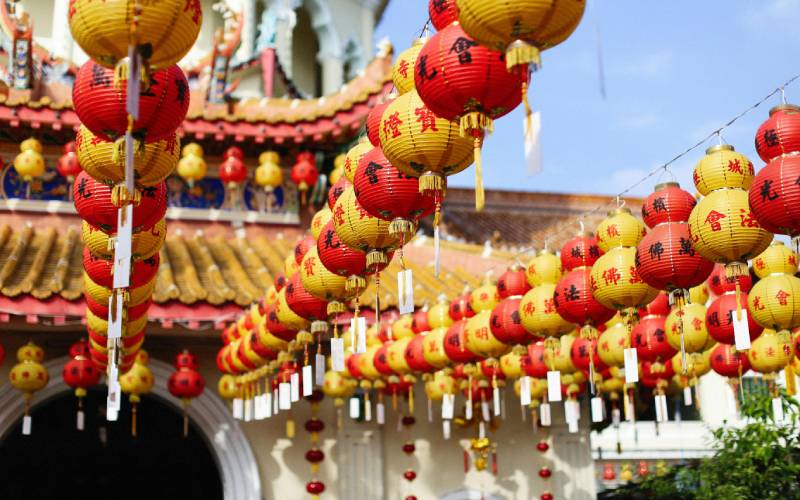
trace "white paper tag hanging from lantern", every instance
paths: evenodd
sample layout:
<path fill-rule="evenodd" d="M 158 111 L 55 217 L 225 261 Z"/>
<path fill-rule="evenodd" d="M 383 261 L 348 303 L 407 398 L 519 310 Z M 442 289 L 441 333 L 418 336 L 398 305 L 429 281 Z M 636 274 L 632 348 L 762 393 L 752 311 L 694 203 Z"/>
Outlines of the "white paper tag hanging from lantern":
<path fill-rule="evenodd" d="M 397 273 L 397 285 L 398 309 L 401 314 L 406 314 L 414 312 L 414 298 L 413 277 L 411 268 Z"/>
<path fill-rule="evenodd" d="M 324 383 L 324 377 L 326 369 L 326 360 L 324 354 L 316 354 L 314 368 L 315 366 L 315 384 L 318 386 L 322 386 Z"/>
<path fill-rule="evenodd" d="M 592 397 L 591 400 L 591 408 L 592 422 L 602 422 L 604 418 L 603 403 L 603 399 L 600 397 Z"/>
<path fill-rule="evenodd" d="M 280 410 L 279 397 L 279 392 L 277 388 L 273 390 L 272 395 L 272 412 L 273 416 L 278 414 Z"/>
<path fill-rule="evenodd" d="M 530 391 L 531 387 L 531 380 L 530 376 L 524 375 L 520 380 L 520 406 L 527 406 L 531 404 L 531 395 Z"/>
<path fill-rule="evenodd" d="M 486 436 L 486 431 L 485 422 L 481 421 L 480 423 L 479 421 L 479 439 L 484 439 Z"/>
<path fill-rule="evenodd" d="M 442 425 L 443 439 L 448 440 L 450 439 L 451 433 L 451 421 L 449 420 L 442 420 Z"/>
<path fill-rule="evenodd" d="M 737 351 L 743 351 L 751 348 L 747 310 L 743 308 L 739 311 L 739 316 L 737 319 L 737 311 L 732 311 L 732 317 L 734 334 L 735 346 Z"/>
<path fill-rule="evenodd" d="M 380 402 L 376 404 L 376 420 L 377 424 L 381 425 L 385 424 L 385 405 Z"/>
<path fill-rule="evenodd" d="M 353 335 L 355 335 L 355 354 L 366 353 L 366 332 L 367 328 L 366 323 L 366 318 L 361 317 L 351 319 L 351 340 Z"/>
<path fill-rule="evenodd" d="M 112 287 L 115 289 L 129 288 L 130 284 L 133 219 L 133 204 L 128 204 L 118 210 L 118 217 L 117 240 L 114 248 L 113 275 Z"/>
<path fill-rule="evenodd" d="M 490 416 L 489 403 L 486 401 L 482 401 L 480 407 L 481 405 L 482 420 L 484 421 L 488 421 L 492 418 Z"/>
<path fill-rule="evenodd" d="M 465 416 L 466 420 L 471 420 L 473 417 L 473 402 L 471 398 L 470 399 L 469 398 L 465 407 Z"/>
<path fill-rule="evenodd" d="M 32 431 L 32 419 L 30 415 L 26 415 L 23 417 L 22 428 L 22 434 L 25 435 L 30 435 Z"/>
<path fill-rule="evenodd" d="M 244 401 L 240 398 L 234 398 L 232 406 L 232 410 L 233 418 L 239 420 L 243 419 L 244 413 Z"/>
<path fill-rule="evenodd" d="M 693 404 L 692 391 L 691 386 L 686 386 L 683 390 L 683 397 L 684 405 L 686 406 L 690 406 Z"/>
<path fill-rule="evenodd" d="M 453 419 L 454 415 L 454 410 L 455 394 L 444 394 L 442 399 L 441 412 L 441 418 L 447 420 Z"/>
<path fill-rule="evenodd" d="M 302 383 L 303 393 L 303 397 L 311 396 L 313 392 L 312 367 L 311 365 L 304 365 L 302 371 L 303 376 Z"/>
<path fill-rule="evenodd" d="M 273 398 L 271 392 L 267 392 L 263 395 L 264 399 L 264 412 L 265 418 L 270 418 L 273 413 Z"/>
<path fill-rule="evenodd" d="M 540 405 L 539 411 L 539 415 L 540 421 L 541 426 L 551 426 L 551 405 L 548 403 L 544 403 Z"/>
<path fill-rule="evenodd" d="M 344 338 L 331 338 L 330 341 L 331 348 L 331 352 L 332 370 L 337 372 L 341 372 L 345 371 L 344 350 Z"/>
<path fill-rule="evenodd" d="M 360 416 L 360 401 L 358 397 L 351 397 L 349 401 L 350 419 L 358 419 Z"/>
<path fill-rule="evenodd" d="M 772 409 L 774 421 L 778 424 L 782 423 L 784 419 L 784 414 L 782 402 L 781 398 L 777 397 L 772 399 Z"/>
<path fill-rule="evenodd" d="M 85 415 L 83 411 L 84 410 L 78 410 L 77 414 L 77 418 L 76 425 L 77 430 L 83 431 L 84 430 L 85 420 Z"/>
<path fill-rule="evenodd" d="M 562 401 L 561 381 L 561 377 L 559 371 L 552 370 L 547 372 L 547 378 L 548 400 L 552 402 L 555 401 Z"/>
<path fill-rule="evenodd" d="M 372 421 L 372 408 L 371 401 L 367 398 L 365 398 L 364 403 L 364 419 L 367 423 Z"/>
<path fill-rule="evenodd" d="M 627 384 L 635 383 L 639 381 L 638 372 L 638 359 L 637 350 L 634 348 L 626 348 L 624 351 L 624 366 L 625 380 Z"/>
<path fill-rule="evenodd" d="M 501 412 L 500 392 L 499 387 L 493 387 L 493 404 L 494 416 L 500 416 Z"/>
<path fill-rule="evenodd" d="M 244 420 L 245 422 L 249 422 L 252 420 L 253 416 L 253 400 L 251 399 L 246 399 L 244 402 Z"/>
<path fill-rule="evenodd" d="M 291 393 L 290 391 L 291 402 L 295 402 L 299 401 L 300 397 L 300 381 L 299 374 L 295 372 L 291 374 L 290 379 L 290 387 Z"/>
<path fill-rule="evenodd" d="M 543 165 L 543 159 L 540 136 L 541 126 L 541 111 L 536 111 L 523 119 L 524 145 L 524 155 L 528 174 L 533 175 L 541 172 Z"/>
<path fill-rule="evenodd" d="M 259 421 L 263 419 L 263 408 L 262 399 L 261 395 L 258 395 L 253 398 L 253 420 Z"/>
<path fill-rule="evenodd" d="M 291 383 L 281 382 L 278 387 L 278 405 L 280 410 L 289 410 L 291 407 Z"/>
<path fill-rule="evenodd" d="M 124 309 L 123 290 L 118 290 L 111 293 L 109 297 L 108 312 L 107 318 L 108 328 L 107 334 L 108 342 L 122 338 L 122 330 L 124 315 Z"/>

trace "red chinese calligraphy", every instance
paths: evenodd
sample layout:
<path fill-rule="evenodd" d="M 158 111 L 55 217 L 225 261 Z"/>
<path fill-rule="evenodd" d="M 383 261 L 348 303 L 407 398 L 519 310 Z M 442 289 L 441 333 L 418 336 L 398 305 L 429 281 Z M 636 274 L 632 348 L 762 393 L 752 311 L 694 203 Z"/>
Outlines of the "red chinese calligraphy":
<path fill-rule="evenodd" d="M 785 291 L 781 290 L 779 290 L 776 295 L 776 298 L 781 306 L 786 306 L 788 303 L 788 297 L 790 297 L 790 294 Z"/>
<path fill-rule="evenodd" d="M 309 276 L 313 276 L 314 274 L 314 264 L 316 259 L 313 257 L 309 257 L 303 261 L 304 270 L 306 275 Z"/>
<path fill-rule="evenodd" d="M 727 170 L 734 173 L 743 174 L 741 163 L 739 159 L 737 158 L 738 159 L 733 159 L 728 162 Z"/>
<path fill-rule="evenodd" d="M 621 277 L 620 273 L 614 266 L 603 271 L 602 277 L 604 280 L 606 286 L 611 285 L 609 284 L 617 285 Z"/>
<path fill-rule="evenodd" d="M 184 12 L 191 12 L 193 21 L 196 25 L 199 22 L 202 14 L 202 9 L 201 5 L 200 0 L 187 0 L 184 8 Z"/>
<path fill-rule="evenodd" d="M 740 218 L 741 222 L 740 223 L 741 227 L 756 228 L 760 227 L 760 225 L 753 215 L 750 210 L 746 210 L 742 208 L 740 211 Z"/>
<path fill-rule="evenodd" d="M 399 116 L 399 112 L 395 112 L 383 121 L 383 130 L 385 135 L 391 135 L 392 138 L 396 138 L 403 134 L 399 131 L 399 127 L 403 122 Z"/>
<path fill-rule="evenodd" d="M 640 283 L 644 283 L 643 279 L 640 278 L 637 268 L 634 266 L 630 266 L 630 275 L 629 282 L 632 284 Z"/>
<path fill-rule="evenodd" d="M 423 106 L 415 109 L 415 113 L 417 117 L 416 121 L 421 123 L 421 133 L 430 130 L 435 132 L 439 131 L 436 125 L 436 115 L 428 108 Z"/>
<path fill-rule="evenodd" d="M 610 224 L 612 225 L 607 226 L 606 230 L 607 236 L 612 237 L 618 237 L 619 235 L 619 231 L 616 225 L 614 224 Z"/>
<path fill-rule="evenodd" d="M 407 60 L 403 59 L 401 59 L 398 63 L 397 68 L 397 72 L 403 76 L 403 78 L 407 78 L 408 76 L 408 72 L 409 64 Z"/>
<path fill-rule="evenodd" d="M 710 225 L 712 231 L 716 232 L 722 230 L 720 220 L 727 216 L 723 214 L 714 210 L 710 211 L 705 220 L 705 223 Z"/>

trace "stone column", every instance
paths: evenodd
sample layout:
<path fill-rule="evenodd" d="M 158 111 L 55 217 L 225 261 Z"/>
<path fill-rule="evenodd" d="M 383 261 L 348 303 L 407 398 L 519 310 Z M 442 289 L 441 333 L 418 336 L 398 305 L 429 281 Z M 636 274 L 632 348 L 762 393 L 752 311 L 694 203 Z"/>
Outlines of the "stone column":
<path fill-rule="evenodd" d="M 328 95 L 337 92 L 344 82 L 344 71 L 342 55 L 323 50 L 317 54 L 317 60 L 321 66 L 322 78 L 322 95 Z"/>

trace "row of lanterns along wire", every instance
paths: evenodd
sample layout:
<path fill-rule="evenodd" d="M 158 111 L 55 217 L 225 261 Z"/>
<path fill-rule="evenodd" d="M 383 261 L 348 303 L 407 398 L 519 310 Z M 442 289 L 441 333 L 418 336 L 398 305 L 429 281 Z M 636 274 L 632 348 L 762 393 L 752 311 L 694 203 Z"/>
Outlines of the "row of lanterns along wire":
<path fill-rule="evenodd" d="M 796 236 L 794 154 L 797 107 L 779 106 L 759 132 L 758 151 L 768 165 L 756 176 L 751 161 L 726 144 L 711 147 L 695 167 L 694 178 L 700 201 L 674 183 L 659 184 L 641 209 L 644 224 L 622 205 L 598 225 L 597 236 L 582 232 L 564 245 L 559 256 L 545 250 L 528 263 L 527 268 L 512 267 L 494 284 L 488 283 L 469 293 L 415 312 L 403 310 L 408 298 L 401 291 L 399 313 L 379 315 L 368 329 L 357 298 L 370 274 L 379 282 L 381 270 L 413 235 L 418 217 L 439 211 L 444 178 L 471 155 L 451 122 L 431 113 L 420 88 L 444 68 L 421 58 L 461 25 L 445 23 L 428 44 L 418 44 L 399 56 L 392 75 L 400 96 L 375 108 L 367 120 L 368 142 L 362 141 L 348 152 L 341 167 L 344 174 L 329 191 L 329 203 L 312 218 L 311 233 L 300 241 L 267 295 L 225 330 L 216 363 L 224 374 L 219 387 L 222 396 L 233 399 L 236 414 L 247 420 L 258 420 L 287 409 L 319 383 L 340 410 L 359 388 L 364 402 L 350 400 L 351 416 L 372 419 L 372 401 L 377 397 L 375 420 L 385 421 L 385 397 L 406 417 L 414 413 L 414 386 L 421 375 L 429 401 L 442 401 L 444 435 L 449 435 L 456 393 L 464 393 L 463 419 L 491 422 L 502 412 L 502 386 L 511 379 L 523 405 L 530 405 L 536 422 L 546 427 L 550 420 L 550 402 L 563 400 L 570 429 L 576 430 L 580 413 L 577 397 L 589 388 L 593 420 L 635 418 L 636 382 L 651 390 L 658 422 L 668 419 L 666 396 L 681 391 L 690 405 L 698 378 L 712 370 L 729 378 L 736 388 L 749 368 L 765 375 L 776 392 L 775 373 L 785 369 L 789 386 L 793 389 L 795 356 L 790 331 L 800 326 L 800 300 L 797 296 L 797 254 L 774 238 L 766 228 Z M 320 353 L 327 320 L 333 324 L 330 366 Z M 353 309 L 346 348 L 337 329 L 349 304 Z M 469 59 L 485 49 L 461 34 L 456 37 L 467 41 Z M 317 339 L 314 375 L 309 344 Z M 433 16 L 442 2 L 430 2 L 434 24 L 442 18 Z M 482 441 L 476 445 L 481 453 L 491 448 Z M 417 195 L 434 190 L 433 201 Z M 415 66 L 413 86 L 407 70 Z M 708 308 L 709 289 L 715 296 Z"/>

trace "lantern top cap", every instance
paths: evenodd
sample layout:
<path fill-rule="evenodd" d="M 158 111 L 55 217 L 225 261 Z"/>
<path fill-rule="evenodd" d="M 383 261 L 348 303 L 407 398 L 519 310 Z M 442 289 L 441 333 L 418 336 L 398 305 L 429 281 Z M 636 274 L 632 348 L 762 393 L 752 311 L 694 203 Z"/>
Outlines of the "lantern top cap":
<path fill-rule="evenodd" d="M 424 45 L 429 39 L 429 37 L 427 36 L 421 36 L 421 37 L 414 39 L 412 43 L 412 46 Z"/>
<path fill-rule="evenodd" d="M 673 181 L 669 181 L 669 182 L 660 183 L 655 186 L 654 191 L 658 191 L 663 190 L 669 188 L 680 188 L 680 186 L 678 182 Z"/>
<path fill-rule="evenodd" d="M 608 212 L 609 217 L 621 214 L 627 214 L 631 215 L 632 214 L 630 209 L 626 207 L 618 207 Z"/>
<path fill-rule="evenodd" d="M 712 146 L 706 150 L 706 154 L 710 154 L 721 151 L 735 151 L 734 147 L 732 145 L 726 144 L 722 144 L 718 145 Z"/>
<path fill-rule="evenodd" d="M 770 109 L 769 114 L 771 117 L 775 113 L 781 111 L 796 112 L 800 112 L 800 106 L 793 104 L 783 103 Z"/>

